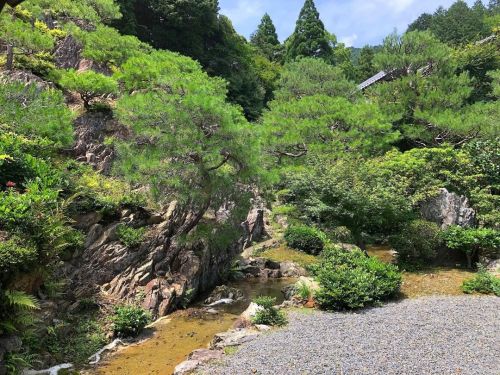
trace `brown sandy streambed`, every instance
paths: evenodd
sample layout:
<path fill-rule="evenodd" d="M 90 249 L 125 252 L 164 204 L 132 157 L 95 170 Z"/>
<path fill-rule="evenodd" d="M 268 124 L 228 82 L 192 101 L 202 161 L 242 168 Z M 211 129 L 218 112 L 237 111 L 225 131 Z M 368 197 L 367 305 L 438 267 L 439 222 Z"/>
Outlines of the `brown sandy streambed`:
<path fill-rule="evenodd" d="M 193 350 L 206 347 L 217 333 L 229 330 L 240 313 L 244 311 L 252 299 L 259 295 L 268 295 L 276 297 L 279 304 L 284 300 L 281 291 L 282 287 L 294 283 L 296 279 L 272 279 L 266 280 L 250 279 L 229 285 L 244 291 L 245 299 L 231 305 L 217 307 L 219 314 L 211 314 L 203 313 L 197 308 L 177 312 L 167 318 L 156 323 L 152 329 L 151 338 L 136 344 L 125 347 L 105 360 L 92 374 L 105 375 L 135 375 L 158 374 L 167 375 L 172 374 L 176 365 L 183 361 Z"/>

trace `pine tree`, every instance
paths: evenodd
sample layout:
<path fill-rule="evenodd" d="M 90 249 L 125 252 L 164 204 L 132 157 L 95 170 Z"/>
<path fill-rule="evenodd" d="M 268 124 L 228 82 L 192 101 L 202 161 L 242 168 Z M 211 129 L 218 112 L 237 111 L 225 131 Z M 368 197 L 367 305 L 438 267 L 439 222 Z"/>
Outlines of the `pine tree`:
<path fill-rule="evenodd" d="M 266 13 L 263 17 L 259 26 L 255 33 L 252 34 L 251 39 L 251 43 L 259 49 L 269 60 L 274 61 L 280 60 L 281 57 L 280 44 L 277 33 L 276 34 L 276 29 L 270 16 Z"/>
<path fill-rule="evenodd" d="M 332 47 L 329 43 L 329 39 L 323 23 L 320 19 L 319 13 L 316 8 L 313 0 L 306 0 L 297 21 L 295 30 L 289 41 L 286 57 L 288 61 L 292 61 L 298 57 L 312 57 L 321 58 L 327 61 L 331 61 L 333 53 Z"/>

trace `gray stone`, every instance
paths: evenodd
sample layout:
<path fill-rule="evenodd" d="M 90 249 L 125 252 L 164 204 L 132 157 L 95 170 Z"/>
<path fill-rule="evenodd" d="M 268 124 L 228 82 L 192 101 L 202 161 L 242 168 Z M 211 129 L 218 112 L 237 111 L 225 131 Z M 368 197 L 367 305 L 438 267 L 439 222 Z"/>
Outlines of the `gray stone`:
<path fill-rule="evenodd" d="M 94 224 L 90 229 L 87 235 L 85 243 L 85 248 L 88 248 L 97 241 L 97 240 L 103 233 L 103 227 L 99 224 Z"/>
<path fill-rule="evenodd" d="M 102 218 L 102 214 L 98 212 L 91 212 L 83 214 L 82 214 L 72 218 L 75 222 L 75 228 L 83 230 L 88 230 L 94 225 L 98 223 Z"/>
<path fill-rule="evenodd" d="M 460 196 L 455 193 L 451 192 L 444 188 L 441 188 L 438 195 L 430 199 L 426 202 L 422 204 L 420 211 L 423 218 L 436 223 L 441 226 L 442 230 L 454 225 L 458 225 L 464 227 L 472 227 L 475 223 L 475 211 L 470 206 L 468 200 L 465 196 Z"/>
<path fill-rule="evenodd" d="M 249 329 L 237 329 L 217 334 L 215 336 L 211 342 L 210 347 L 213 349 L 222 349 L 228 346 L 238 346 L 251 341 L 255 339 L 259 334 L 259 332 Z"/>
<path fill-rule="evenodd" d="M 305 276 L 307 275 L 307 271 L 303 268 L 292 262 L 282 262 L 280 265 L 280 271 L 282 275 L 282 277 L 296 277 Z"/>

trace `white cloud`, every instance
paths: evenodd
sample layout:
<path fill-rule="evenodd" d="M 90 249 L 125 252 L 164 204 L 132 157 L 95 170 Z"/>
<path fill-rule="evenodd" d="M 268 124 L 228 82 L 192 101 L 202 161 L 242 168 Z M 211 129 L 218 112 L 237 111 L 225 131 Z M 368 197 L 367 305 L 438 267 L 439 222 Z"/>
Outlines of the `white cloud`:
<path fill-rule="evenodd" d="M 353 34 L 348 36 L 343 36 L 339 38 L 339 40 L 340 42 L 345 44 L 347 48 L 348 47 L 352 47 L 357 39 L 358 39 L 358 35 L 357 34 Z"/>
<path fill-rule="evenodd" d="M 261 17 L 265 12 L 263 5 L 261 1 L 238 0 L 235 5 L 228 7 L 223 7 L 220 12 L 221 13 L 229 17 L 234 25 L 242 24 L 257 17 Z"/>

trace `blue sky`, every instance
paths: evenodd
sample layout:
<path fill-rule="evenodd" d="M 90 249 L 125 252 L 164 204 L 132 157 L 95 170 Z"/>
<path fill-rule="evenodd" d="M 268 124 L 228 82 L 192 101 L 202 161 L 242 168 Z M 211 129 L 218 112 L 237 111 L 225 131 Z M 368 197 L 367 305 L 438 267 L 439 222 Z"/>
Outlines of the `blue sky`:
<path fill-rule="evenodd" d="M 423 12 L 433 12 L 440 5 L 447 7 L 452 4 L 454 0 L 361 0 L 315 0 L 316 4 L 326 28 L 337 36 L 339 40 L 350 46 L 361 47 L 367 44 L 375 45 L 381 43 L 384 37 L 396 29 L 401 32 L 405 31 L 408 24 L 418 17 Z M 238 32 L 248 38 L 258 25 L 262 16 L 266 11 L 270 14 L 276 26 L 281 41 L 288 37 L 294 30 L 296 19 L 305 0 L 219 0 L 222 13 L 229 16 Z M 473 0 L 466 1 L 471 5 Z"/>

